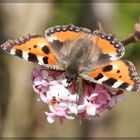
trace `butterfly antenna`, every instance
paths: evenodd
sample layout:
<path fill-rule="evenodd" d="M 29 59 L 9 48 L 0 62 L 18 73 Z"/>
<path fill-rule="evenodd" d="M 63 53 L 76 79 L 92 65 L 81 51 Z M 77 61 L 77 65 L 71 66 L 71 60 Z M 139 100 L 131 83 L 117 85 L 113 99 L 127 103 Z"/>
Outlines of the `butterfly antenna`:
<path fill-rule="evenodd" d="M 97 28 L 100 32 L 105 33 L 103 29 L 103 27 L 100 21 L 98 19 L 97 24 Z"/>

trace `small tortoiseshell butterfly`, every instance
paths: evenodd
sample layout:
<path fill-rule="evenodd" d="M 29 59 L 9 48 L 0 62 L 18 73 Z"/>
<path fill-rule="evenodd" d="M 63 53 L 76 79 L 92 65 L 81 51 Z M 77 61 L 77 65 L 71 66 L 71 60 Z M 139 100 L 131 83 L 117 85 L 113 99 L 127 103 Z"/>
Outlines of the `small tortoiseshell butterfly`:
<path fill-rule="evenodd" d="M 15 55 L 24 59 L 30 61 L 43 65 L 50 69 L 57 70 L 65 72 L 65 76 L 67 80 L 67 84 L 77 79 L 78 76 L 88 81 L 97 83 L 104 84 L 113 88 L 118 88 L 129 91 L 140 91 L 140 80 L 133 63 L 129 61 L 125 60 L 119 60 L 124 54 L 124 48 L 122 44 L 111 34 L 107 34 L 102 31 L 101 26 L 98 30 L 92 31 L 86 28 L 74 26 L 72 23 L 68 25 L 56 26 L 50 28 L 46 30 L 45 34 L 45 38 L 40 35 L 30 35 L 24 36 L 15 40 L 9 40 L 5 43 L 1 45 L 1 48 L 8 53 L 12 55 Z"/>

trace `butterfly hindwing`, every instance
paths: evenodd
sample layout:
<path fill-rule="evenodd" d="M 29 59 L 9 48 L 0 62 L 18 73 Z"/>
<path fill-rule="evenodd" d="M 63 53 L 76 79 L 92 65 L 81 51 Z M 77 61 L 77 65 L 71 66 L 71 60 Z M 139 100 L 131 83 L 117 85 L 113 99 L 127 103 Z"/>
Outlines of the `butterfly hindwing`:
<path fill-rule="evenodd" d="M 113 88 L 118 88 L 129 91 L 139 91 L 140 89 L 140 80 L 135 68 L 134 64 L 132 62 L 125 60 L 118 60 L 109 63 L 99 68 L 92 71 L 87 74 L 81 74 L 82 78 L 83 78 L 92 82 L 96 82 L 98 83 L 107 85 Z"/>
<path fill-rule="evenodd" d="M 24 59 L 28 61 L 34 62 L 40 64 L 40 65 L 44 65 L 48 67 L 51 67 L 55 69 L 55 66 L 57 66 L 57 62 L 55 54 L 53 53 L 50 45 L 47 40 L 43 37 L 39 35 L 29 35 L 13 40 L 9 40 L 3 44 L 1 46 L 2 49 L 8 53 L 12 55 L 14 55 Z"/>

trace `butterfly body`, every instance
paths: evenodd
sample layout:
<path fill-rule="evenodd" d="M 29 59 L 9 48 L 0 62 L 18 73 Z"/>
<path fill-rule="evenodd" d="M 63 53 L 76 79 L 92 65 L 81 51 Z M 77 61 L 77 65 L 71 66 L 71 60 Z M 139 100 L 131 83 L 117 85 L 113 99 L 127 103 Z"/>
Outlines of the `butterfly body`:
<path fill-rule="evenodd" d="M 68 83 L 72 82 L 73 80 L 77 80 L 77 77 L 80 77 L 88 81 L 97 83 L 104 84 L 113 88 L 118 88 L 123 89 L 129 91 L 140 91 L 140 80 L 138 75 L 134 66 L 130 61 L 124 60 L 120 60 L 124 54 L 124 48 L 122 44 L 111 34 L 107 34 L 100 30 L 95 30 L 93 33 L 88 29 L 82 27 L 78 27 L 71 24 L 68 25 L 56 26 L 50 28 L 46 30 L 45 34 L 45 38 L 39 35 L 28 35 L 16 40 L 10 40 L 5 43 L 1 45 L 1 48 L 11 55 L 15 55 L 26 60 L 40 64 L 45 66 L 50 69 L 64 71 Z"/>

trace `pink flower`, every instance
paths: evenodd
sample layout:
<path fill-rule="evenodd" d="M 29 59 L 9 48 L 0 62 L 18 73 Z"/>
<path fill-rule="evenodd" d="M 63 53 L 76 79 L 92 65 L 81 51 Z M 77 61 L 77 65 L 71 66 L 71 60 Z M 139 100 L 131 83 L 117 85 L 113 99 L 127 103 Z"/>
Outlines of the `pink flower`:
<path fill-rule="evenodd" d="M 78 107 L 78 112 L 81 119 L 92 119 L 97 117 L 101 114 L 100 113 L 107 109 L 111 109 L 115 104 L 116 103 L 122 99 L 123 99 L 124 95 L 122 94 L 123 92 L 119 90 L 117 91 L 113 91 L 106 87 L 106 86 L 99 84 L 94 84 L 94 85 L 83 80 L 83 91 L 82 96 L 80 101 L 80 105 Z"/>
<path fill-rule="evenodd" d="M 41 101 L 48 105 L 49 109 L 49 113 L 47 110 L 45 113 L 47 115 L 47 119 L 49 123 L 53 123 L 56 118 L 59 118 L 62 123 L 64 119 L 73 119 L 77 116 L 79 116 L 81 120 L 88 119 L 93 119 L 99 116 L 101 112 L 106 111 L 104 110 L 110 109 L 119 101 L 123 99 L 124 95 L 122 94 L 123 92 L 119 90 L 118 91 L 112 90 L 105 86 L 100 84 L 93 84 L 88 82 L 84 80 L 82 80 L 82 91 L 81 95 L 78 95 L 77 90 L 77 86 L 76 82 L 74 82 L 69 85 L 66 81 L 66 79 L 63 72 L 60 72 L 52 70 L 48 70 L 46 67 L 42 66 L 37 66 L 39 67 L 34 68 L 32 72 L 33 89 L 39 96 Z"/>
<path fill-rule="evenodd" d="M 74 116 L 71 115 L 76 114 L 78 113 L 77 108 L 77 104 L 79 97 L 76 93 L 71 93 L 68 89 L 68 84 L 66 83 L 66 79 L 64 78 L 64 74 L 61 72 L 54 71 L 52 70 L 48 70 L 45 68 L 41 66 L 40 66 L 36 68 L 35 68 L 32 73 L 33 87 L 34 91 L 39 95 L 41 100 L 48 105 L 51 112 L 50 113 L 46 112 L 44 113 L 47 115 L 47 119 L 49 123 L 53 123 L 53 122 L 57 117 L 62 121 L 65 119 L 74 119 Z"/>

